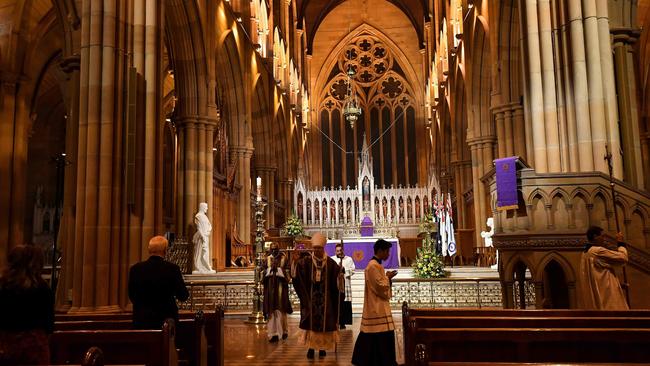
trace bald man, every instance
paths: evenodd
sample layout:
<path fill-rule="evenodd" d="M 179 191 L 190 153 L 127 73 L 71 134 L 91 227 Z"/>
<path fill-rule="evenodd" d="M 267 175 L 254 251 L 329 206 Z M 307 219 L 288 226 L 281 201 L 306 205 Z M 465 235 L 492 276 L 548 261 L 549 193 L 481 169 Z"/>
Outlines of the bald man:
<path fill-rule="evenodd" d="M 319 349 L 319 358 L 326 357 L 326 349 L 334 350 L 338 339 L 338 316 L 340 291 L 345 289 L 338 287 L 340 268 L 333 259 L 326 255 L 324 248 L 328 238 L 318 232 L 312 236 L 311 243 L 314 255 L 301 257 L 294 266 L 293 277 L 293 286 L 300 300 L 301 311 L 300 330 L 300 340 L 308 347 L 307 358 L 314 359 L 315 349 Z"/>
<path fill-rule="evenodd" d="M 163 236 L 156 236 L 151 239 L 148 246 L 149 260 L 137 263 L 130 268 L 128 288 L 129 297 L 133 305 L 133 323 L 135 329 L 160 329 L 166 318 L 172 318 L 178 322 L 178 308 L 176 304 L 176 300 L 184 301 L 188 299 L 189 295 L 180 269 L 177 265 L 164 260 L 168 245 L 168 241 Z"/>

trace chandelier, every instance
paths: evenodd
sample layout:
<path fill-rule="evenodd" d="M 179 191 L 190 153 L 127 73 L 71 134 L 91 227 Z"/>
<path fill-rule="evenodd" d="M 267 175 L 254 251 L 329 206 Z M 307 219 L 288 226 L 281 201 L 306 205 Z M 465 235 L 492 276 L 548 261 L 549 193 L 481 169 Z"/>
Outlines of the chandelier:
<path fill-rule="evenodd" d="M 356 93 L 353 88 L 352 81 L 356 73 L 356 72 L 352 65 L 348 63 L 347 78 L 347 90 L 343 109 L 343 113 L 345 120 L 349 123 L 351 128 L 354 129 L 355 122 L 358 120 L 361 115 L 362 111 L 358 101 Z"/>

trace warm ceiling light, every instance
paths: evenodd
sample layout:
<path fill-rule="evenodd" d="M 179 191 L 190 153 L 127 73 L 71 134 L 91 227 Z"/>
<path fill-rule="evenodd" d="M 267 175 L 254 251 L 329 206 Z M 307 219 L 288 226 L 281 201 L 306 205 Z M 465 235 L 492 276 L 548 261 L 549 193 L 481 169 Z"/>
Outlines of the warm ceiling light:
<path fill-rule="evenodd" d="M 212 149 L 213 152 L 216 152 L 217 150 L 216 146 L 215 148 L 214 146 Z"/>

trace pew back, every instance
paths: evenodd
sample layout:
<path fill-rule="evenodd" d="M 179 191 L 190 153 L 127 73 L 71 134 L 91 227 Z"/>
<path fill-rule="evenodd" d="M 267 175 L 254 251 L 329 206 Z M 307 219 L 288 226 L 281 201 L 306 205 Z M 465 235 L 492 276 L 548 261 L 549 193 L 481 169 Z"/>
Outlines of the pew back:
<path fill-rule="evenodd" d="M 417 351 L 426 360 L 440 362 L 627 362 L 650 362 L 650 353 L 645 351 L 650 348 L 650 311 L 643 310 L 621 311 L 568 310 L 454 309 L 409 309 L 406 303 L 403 308 L 404 347 L 407 364 L 415 363 L 417 345 L 425 345 L 425 350 L 418 346 Z"/>
<path fill-rule="evenodd" d="M 613 329 L 591 328 L 551 329 L 477 328 L 424 328 L 419 330 L 417 343 L 426 345 L 427 360 L 431 361 L 482 362 L 650 362 L 647 350 L 650 337 L 650 329 Z"/>
<path fill-rule="evenodd" d="M 177 365 L 178 361 L 174 343 L 175 329 L 173 322 L 165 322 L 161 330 L 60 330 L 53 333 L 50 338 L 51 362 L 57 364 L 78 364 L 82 363 L 85 351 L 92 347 L 98 347 L 103 350 L 105 362 L 109 364 L 143 364 L 153 366 Z"/>
<path fill-rule="evenodd" d="M 223 307 L 217 306 L 214 311 L 202 313 L 202 324 L 200 334 L 194 323 L 196 314 L 191 312 L 180 312 L 179 321 L 176 328 L 176 344 L 181 351 L 180 359 L 188 359 L 191 364 L 224 366 L 224 312 Z M 61 314 L 56 316 L 55 330 L 121 330 L 132 329 L 132 315 L 128 313 L 120 313 L 118 314 Z M 200 349 L 207 349 L 207 355 L 199 350 Z"/>

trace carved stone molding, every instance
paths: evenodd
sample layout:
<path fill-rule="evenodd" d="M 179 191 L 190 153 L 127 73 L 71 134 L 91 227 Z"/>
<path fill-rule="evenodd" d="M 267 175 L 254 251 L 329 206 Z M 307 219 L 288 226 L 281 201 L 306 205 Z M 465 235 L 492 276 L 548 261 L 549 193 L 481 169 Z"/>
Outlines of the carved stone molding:
<path fill-rule="evenodd" d="M 585 246 L 585 239 L 581 236 L 540 236 L 536 237 L 526 236 L 497 235 L 493 236 L 493 244 L 496 249 L 501 250 L 577 250 Z"/>

